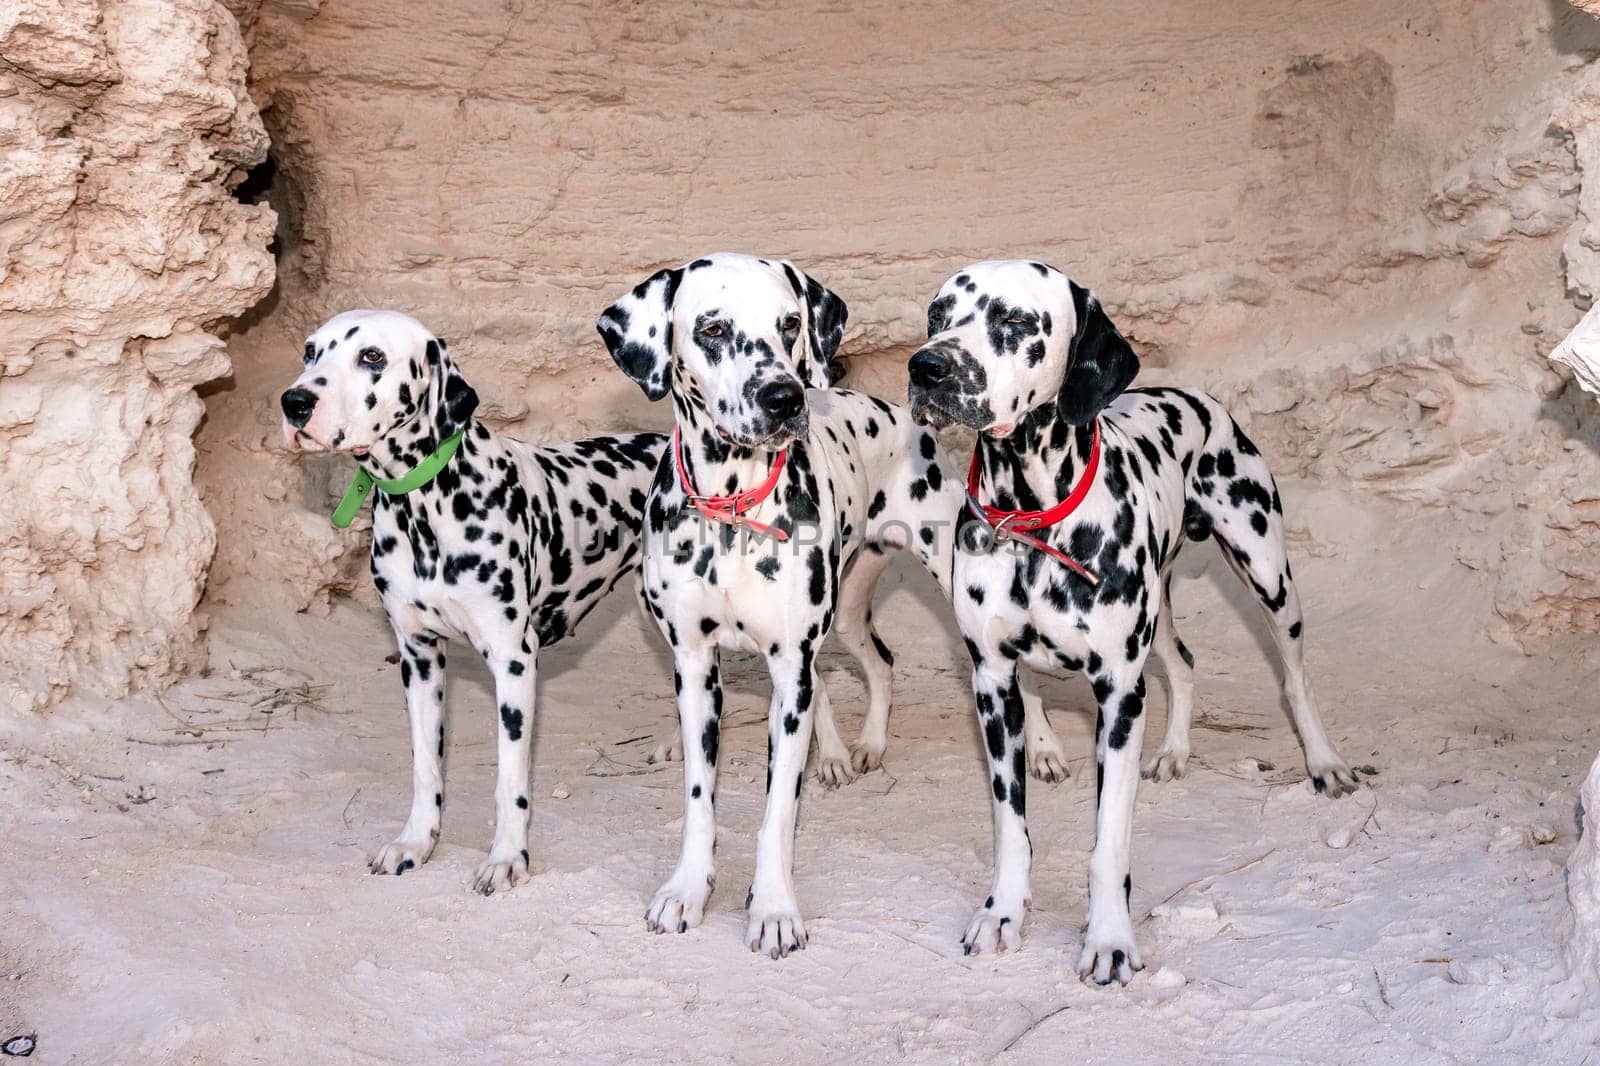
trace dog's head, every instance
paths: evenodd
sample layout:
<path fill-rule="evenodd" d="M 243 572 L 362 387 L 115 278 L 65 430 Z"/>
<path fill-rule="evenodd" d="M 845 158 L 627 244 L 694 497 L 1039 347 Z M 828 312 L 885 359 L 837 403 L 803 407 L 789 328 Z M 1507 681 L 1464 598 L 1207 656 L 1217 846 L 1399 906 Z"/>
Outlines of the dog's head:
<path fill-rule="evenodd" d="M 943 285 L 928 311 L 928 339 L 909 362 L 909 405 L 916 421 L 940 427 L 957 423 L 1004 438 L 1033 410 L 1053 400 L 1059 417 L 1072 424 L 1086 424 L 1128 386 L 1139 369 L 1139 360 L 1092 293 L 1071 282 L 1063 273 L 1037 262 L 1015 260 L 978 263 L 957 273 Z"/>
<path fill-rule="evenodd" d="M 284 435 L 291 449 L 340 451 L 363 455 L 385 438 L 405 428 L 432 429 L 439 441 L 464 428 L 478 404 L 478 396 L 452 364 L 443 342 L 410 316 L 391 311 L 353 310 L 335 316 L 306 338 L 301 375 L 281 397 Z"/>
<path fill-rule="evenodd" d="M 842 300 L 788 262 L 720 252 L 652 275 L 602 313 L 596 325 L 615 363 L 655 401 L 672 392 L 682 415 L 704 413 L 723 437 L 741 446 L 778 446 L 807 432 L 807 388 L 828 388 L 832 363 L 842 338 L 848 310 Z"/>

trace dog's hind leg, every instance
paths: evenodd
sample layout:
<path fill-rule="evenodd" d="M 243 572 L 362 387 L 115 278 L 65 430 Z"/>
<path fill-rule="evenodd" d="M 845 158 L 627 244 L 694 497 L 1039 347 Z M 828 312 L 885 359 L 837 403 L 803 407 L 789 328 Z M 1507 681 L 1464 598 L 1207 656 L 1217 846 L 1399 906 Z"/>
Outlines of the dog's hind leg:
<path fill-rule="evenodd" d="M 1064 747 L 1050 725 L 1037 692 L 1035 680 L 1026 668 L 1018 668 L 1018 681 L 1025 714 L 1025 738 L 1027 762 L 1030 774 L 1037 779 L 1049 783 L 1058 783 L 1070 777 Z"/>
<path fill-rule="evenodd" d="M 878 583 L 891 558 L 879 544 L 865 544 L 843 579 L 834 631 L 843 645 L 859 663 L 866 677 L 868 705 L 861 731 L 855 744 L 845 756 L 846 762 L 836 768 L 836 774 L 865 773 L 880 767 L 886 747 L 888 722 L 892 697 L 892 654 L 876 632 L 872 619 L 872 603 Z M 819 776 L 826 784 L 835 785 L 843 780 L 830 781 L 823 761 L 844 751 L 827 702 L 818 703 L 816 729 L 819 746 Z"/>
<path fill-rule="evenodd" d="M 1175 632 L 1169 573 L 1163 580 L 1163 600 L 1151 649 L 1163 666 L 1166 680 L 1168 714 L 1165 734 L 1161 747 L 1142 767 L 1143 776 L 1149 780 L 1164 781 L 1183 776 L 1190 753 L 1190 728 L 1193 715 L 1194 697 L 1193 656 Z"/>
<path fill-rule="evenodd" d="M 1283 514 L 1278 490 L 1261 454 L 1232 420 L 1220 425 L 1197 462 L 1191 484 L 1190 503 L 1200 508 L 1230 568 L 1253 590 L 1281 659 L 1284 672 L 1284 689 L 1312 783 L 1317 791 L 1336 798 L 1355 791 L 1357 779 L 1327 737 L 1304 666 L 1304 637 L 1301 607 L 1286 551 Z"/>
<path fill-rule="evenodd" d="M 681 756 L 680 731 L 676 723 L 670 723 L 655 736 L 651 752 L 646 758 L 647 764 L 657 764 L 673 761 Z M 634 583 L 635 600 L 645 621 L 645 630 L 655 629 L 656 624 L 655 619 L 644 596 L 642 580 L 636 579 Z"/>
<path fill-rule="evenodd" d="M 816 693 L 813 730 L 817 745 L 816 778 L 826 787 L 831 789 L 840 787 L 853 779 L 850 767 L 850 754 L 839 733 L 827 692 L 824 687 Z"/>

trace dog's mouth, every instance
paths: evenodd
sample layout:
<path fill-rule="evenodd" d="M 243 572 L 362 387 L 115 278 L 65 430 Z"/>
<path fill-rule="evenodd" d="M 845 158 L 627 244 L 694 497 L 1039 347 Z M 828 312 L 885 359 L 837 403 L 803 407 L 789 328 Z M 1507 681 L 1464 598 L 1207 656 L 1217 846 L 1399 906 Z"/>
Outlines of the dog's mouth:
<path fill-rule="evenodd" d="M 282 425 L 287 450 L 292 453 L 317 453 L 326 452 L 350 454 L 360 458 L 366 457 L 370 450 L 370 445 L 349 445 L 344 442 L 342 433 L 336 435 L 332 444 L 319 440 L 303 428 L 295 427 L 286 422 Z"/>
<path fill-rule="evenodd" d="M 784 447 L 805 435 L 808 429 L 808 417 L 802 414 L 779 425 L 764 435 L 754 434 L 736 434 L 718 426 L 717 433 L 720 439 L 739 447 L 754 450 L 774 450 Z"/>
<path fill-rule="evenodd" d="M 980 432 L 988 432 L 1000 440 L 1015 430 L 1016 422 L 1000 422 L 994 419 L 988 403 L 983 401 L 973 402 L 936 394 L 913 387 L 907 397 L 913 420 L 918 424 L 941 430 L 958 425 Z"/>
<path fill-rule="evenodd" d="M 284 422 L 282 428 L 284 440 L 287 450 L 292 453 L 326 451 L 325 446 L 303 430 Z"/>
<path fill-rule="evenodd" d="M 958 412 L 946 406 L 927 394 L 912 395 L 910 404 L 913 422 L 938 430 L 946 429 L 958 423 L 966 424 L 966 419 Z"/>

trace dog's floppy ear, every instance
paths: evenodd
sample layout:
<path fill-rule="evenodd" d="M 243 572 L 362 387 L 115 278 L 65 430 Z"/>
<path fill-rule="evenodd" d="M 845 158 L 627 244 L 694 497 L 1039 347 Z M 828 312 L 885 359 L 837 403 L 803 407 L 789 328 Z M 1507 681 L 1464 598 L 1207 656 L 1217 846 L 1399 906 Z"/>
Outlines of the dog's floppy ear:
<path fill-rule="evenodd" d="M 426 345 L 426 355 L 431 372 L 429 395 L 436 432 L 441 442 L 466 427 L 479 403 L 478 395 L 455 366 L 448 354 L 446 344 L 443 340 L 430 336 Z"/>
<path fill-rule="evenodd" d="M 663 398 L 670 388 L 672 339 L 671 312 L 676 291 L 683 275 L 683 268 L 667 268 L 656 272 L 604 311 L 597 320 L 596 327 L 618 367 L 640 386 L 651 401 Z"/>
<path fill-rule="evenodd" d="M 1129 343 L 1112 323 L 1093 293 L 1069 281 L 1077 324 L 1069 349 L 1069 366 L 1057 398 L 1057 410 L 1060 417 L 1072 424 L 1087 424 L 1129 386 L 1138 372 L 1140 364 Z"/>
<path fill-rule="evenodd" d="M 781 265 L 796 295 L 806 307 L 806 329 L 810 359 L 800 359 L 798 368 L 808 387 L 820 389 L 827 388 L 835 382 L 835 373 L 842 379 L 843 367 L 836 368 L 836 358 L 848 316 L 847 308 L 842 298 L 784 260 Z"/>

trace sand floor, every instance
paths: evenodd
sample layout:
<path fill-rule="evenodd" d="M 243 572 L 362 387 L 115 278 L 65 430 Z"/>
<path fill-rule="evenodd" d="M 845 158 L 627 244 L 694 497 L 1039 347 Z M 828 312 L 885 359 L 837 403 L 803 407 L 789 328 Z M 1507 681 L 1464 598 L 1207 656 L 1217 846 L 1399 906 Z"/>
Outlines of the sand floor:
<path fill-rule="evenodd" d="M 1175 593 L 1180 630 L 1198 657 L 1200 714 L 1188 777 L 1140 791 L 1132 896 L 1147 968 L 1127 989 L 1084 987 L 1075 976 L 1092 808 L 1091 696 L 1081 679 L 1047 681 L 1046 706 L 1075 759 L 1071 782 L 1029 787 L 1035 901 L 1018 954 L 964 958 L 958 938 L 989 882 L 990 817 L 960 644 L 922 574 L 899 562 L 886 580 L 879 625 L 899 654 L 888 766 L 832 793 L 808 781 L 797 842 L 797 882 L 811 940 L 809 950 L 777 962 L 744 949 L 742 906 L 763 799 L 766 679 L 755 661 L 728 661 L 717 890 L 704 926 L 684 936 L 647 934 L 644 907 L 675 859 L 681 812 L 680 768 L 645 765 L 652 739 L 673 721 L 668 655 L 621 593 L 578 636 L 544 656 L 535 764 L 531 883 L 487 900 L 467 889 L 491 832 L 495 721 L 486 672 L 455 651 L 444 841 L 429 864 L 402 878 L 368 876 L 365 861 L 398 830 L 409 801 L 409 747 L 388 628 L 376 608 L 347 600 L 329 617 L 256 618 L 232 608 L 213 620 L 213 669 L 155 701 L 77 702 L 0 734 L 0 1036 L 37 1032 L 39 1062 L 711 1061 L 1042 1062 L 1085 1053 L 1134 1062 L 1600 1062 L 1600 1009 L 1562 981 L 1563 863 L 1575 837 L 1573 798 L 1597 746 L 1596 671 L 1580 650 L 1528 658 L 1480 639 L 1482 593 L 1458 565 L 1420 559 L 1413 528 L 1360 563 L 1298 544 L 1314 675 L 1333 738 L 1350 762 L 1376 770 L 1356 796 L 1334 802 L 1311 794 L 1260 637 L 1215 554 L 1191 551 Z M 847 737 L 857 725 L 861 688 L 842 653 L 823 664 Z M 1166 714 L 1158 697 L 1145 746 L 1153 750 Z"/>

